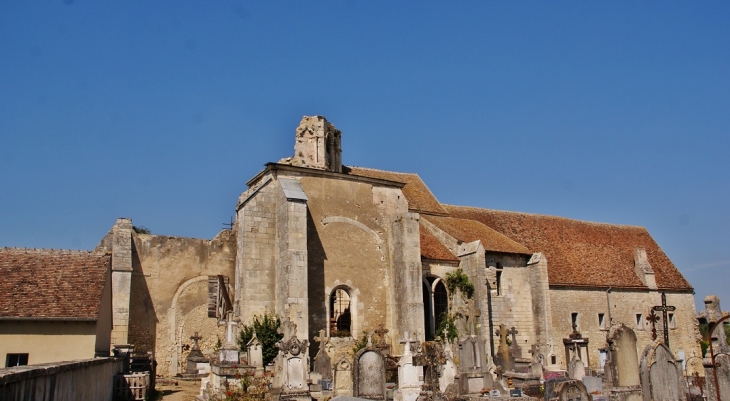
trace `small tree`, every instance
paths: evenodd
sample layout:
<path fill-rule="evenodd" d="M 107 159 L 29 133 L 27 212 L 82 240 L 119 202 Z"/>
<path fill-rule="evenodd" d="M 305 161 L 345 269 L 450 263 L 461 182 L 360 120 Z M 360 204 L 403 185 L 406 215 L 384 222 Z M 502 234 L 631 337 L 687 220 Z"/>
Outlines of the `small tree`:
<path fill-rule="evenodd" d="M 278 333 L 277 330 L 281 323 L 280 319 L 272 313 L 267 313 L 262 316 L 254 316 L 251 324 L 243 326 L 239 336 L 239 346 L 242 351 L 247 351 L 246 347 L 248 343 L 253 337 L 254 331 L 257 337 L 262 344 L 263 364 L 267 365 L 275 359 L 278 353 L 278 349 L 275 344 L 283 338 L 283 335 Z"/>

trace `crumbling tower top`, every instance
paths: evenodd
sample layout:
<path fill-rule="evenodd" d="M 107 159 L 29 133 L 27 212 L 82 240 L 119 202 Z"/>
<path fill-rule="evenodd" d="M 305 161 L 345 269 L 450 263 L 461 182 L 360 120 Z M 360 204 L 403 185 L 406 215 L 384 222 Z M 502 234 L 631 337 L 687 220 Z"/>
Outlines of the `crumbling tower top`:
<path fill-rule="evenodd" d="M 325 170 L 335 172 L 342 172 L 341 147 L 341 132 L 337 129 L 322 116 L 304 116 L 296 130 L 295 137 L 294 156 L 280 160 L 280 163 L 303 167 Z"/>

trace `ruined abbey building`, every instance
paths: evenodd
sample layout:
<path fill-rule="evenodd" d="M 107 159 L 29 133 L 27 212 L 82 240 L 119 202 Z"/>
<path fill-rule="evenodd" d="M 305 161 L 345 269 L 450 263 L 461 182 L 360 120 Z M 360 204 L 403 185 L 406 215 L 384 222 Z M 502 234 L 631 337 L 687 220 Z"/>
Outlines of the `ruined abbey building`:
<path fill-rule="evenodd" d="M 267 165 L 247 182 L 248 187 L 237 200 L 234 226 L 209 240 L 134 233 L 130 219 L 119 219 L 96 250 L 111 255 L 112 344 L 134 344 L 138 350 L 155 352 L 159 375 L 183 372 L 191 336 L 198 331 L 202 353 L 210 355 L 225 330 L 218 324 L 228 310 L 244 324 L 267 312 L 296 322 L 298 336 L 312 342 L 322 329 L 327 336 L 362 337 L 362 333 L 387 328 L 391 352 L 399 355 L 403 347 L 398 340 L 408 331 L 423 340 L 435 338 L 442 319 L 453 318 L 461 333 L 474 331 L 485 353 L 480 366 L 489 366 L 508 328 L 512 354 L 526 359 L 538 351 L 548 369 L 564 369 L 575 352 L 594 371 L 603 368 L 605 336 L 612 324 L 622 323 L 636 331 L 639 351 L 652 341 L 652 327 L 648 318 L 654 306 L 661 305 L 661 293 L 666 293 L 666 304 L 676 307 L 667 317 L 669 345 L 676 356 L 700 354 L 692 287 L 644 228 L 580 221 L 557 217 L 441 204 L 417 174 L 343 166 L 340 132 L 322 116 L 304 117 L 295 134 L 294 156 Z M 471 299 L 451 292 L 445 278 L 461 269 L 475 288 Z M 656 327 L 660 336 L 664 334 L 661 321 Z"/>

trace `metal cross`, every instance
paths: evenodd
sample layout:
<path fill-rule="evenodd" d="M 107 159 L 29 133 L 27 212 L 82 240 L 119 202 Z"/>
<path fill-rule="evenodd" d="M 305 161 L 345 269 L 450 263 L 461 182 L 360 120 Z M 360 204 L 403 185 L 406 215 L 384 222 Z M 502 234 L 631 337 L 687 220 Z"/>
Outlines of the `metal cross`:
<path fill-rule="evenodd" d="M 650 314 L 647 317 L 647 321 L 651 322 L 652 328 L 652 340 L 656 340 L 657 336 L 656 326 L 655 325 L 661 318 L 653 312 L 655 311 L 653 309 Z"/>
<path fill-rule="evenodd" d="M 669 347 L 669 343 L 668 320 L 668 316 L 667 312 L 676 310 L 676 306 L 667 306 L 666 301 L 666 295 L 663 291 L 661 295 L 662 302 L 662 306 L 655 306 L 651 309 L 654 311 L 661 311 L 662 313 L 664 333 L 664 341 L 666 346 Z"/>

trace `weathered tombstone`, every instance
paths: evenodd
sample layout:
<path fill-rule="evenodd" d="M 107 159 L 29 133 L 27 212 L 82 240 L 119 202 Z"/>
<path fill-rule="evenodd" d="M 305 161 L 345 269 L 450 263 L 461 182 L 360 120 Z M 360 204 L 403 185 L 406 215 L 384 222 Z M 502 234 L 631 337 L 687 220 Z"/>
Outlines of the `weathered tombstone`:
<path fill-rule="evenodd" d="M 408 332 L 404 332 L 404 338 L 400 340 L 400 344 L 404 344 L 404 351 L 402 356 L 398 362 L 398 388 L 394 393 L 394 401 L 415 401 L 421 393 L 421 387 L 419 383 L 419 367 L 415 366 L 413 359 L 413 354 L 411 351 L 411 344 L 416 344 L 418 341 L 410 337 Z"/>
<path fill-rule="evenodd" d="M 553 389 L 554 400 L 563 401 L 591 401 L 593 400 L 592 396 L 588 393 L 586 388 L 582 381 L 576 380 L 568 380 L 556 383 Z"/>
<path fill-rule="evenodd" d="M 382 353 L 385 355 L 390 355 L 390 348 L 389 339 L 387 334 L 389 330 L 385 328 L 381 322 L 378 329 L 374 330 L 375 336 L 376 336 L 376 340 L 374 344 L 374 348 L 378 349 Z"/>
<path fill-rule="evenodd" d="M 572 380 L 565 377 L 553 377 L 548 379 L 544 383 L 544 401 L 548 401 L 557 397 L 555 391 L 557 384 L 567 381 Z"/>
<path fill-rule="evenodd" d="M 314 359 L 314 366 L 313 372 L 319 375 L 319 379 L 324 389 L 329 389 L 332 381 L 332 370 L 331 361 L 325 349 L 325 345 L 329 339 L 325 335 L 325 331 L 320 329 L 319 336 L 314 338 L 315 340 L 319 342 L 319 349 L 317 354 Z"/>
<path fill-rule="evenodd" d="M 495 364 L 500 367 L 502 372 L 510 371 L 514 369 L 514 359 L 511 354 L 509 347 L 507 344 L 507 338 L 508 332 L 504 324 L 500 324 L 498 330 L 495 334 L 500 337 L 500 341 L 497 354 L 495 357 Z"/>
<path fill-rule="evenodd" d="M 353 382 L 352 378 L 353 374 L 352 369 L 352 362 L 344 354 L 335 365 L 334 390 L 335 394 L 339 396 L 351 396 L 353 392 Z"/>
<path fill-rule="evenodd" d="M 602 379 L 599 377 L 589 376 L 585 376 L 582 381 L 586 388 L 589 394 L 600 393 L 602 392 Z"/>
<path fill-rule="evenodd" d="M 641 383 L 644 401 L 659 400 L 665 401 L 676 400 L 683 400 L 685 397 L 685 381 L 682 376 L 681 370 L 681 366 L 666 345 L 659 339 L 653 340 L 653 342 L 646 346 L 642 354 L 640 366 L 641 376 Z"/>
<path fill-rule="evenodd" d="M 522 353 L 521 346 L 520 348 L 516 339 L 516 334 L 520 333 L 516 330 L 515 326 L 510 329 L 507 333 L 513 338 L 511 339 L 510 352 L 511 355 L 513 359 L 522 358 Z"/>
<path fill-rule="evenodd" d="M 532 360 L 530 366 L 530 372 L 532 376 L 542 378 L 543 376 L 543 368 L 544 358 L 540 351 L 540 344 L 539 339 L 536 345 L 534 343 L 529 351 L 532 356 Z"/>
<path fill-rule="evenodd" d="M 443 350 L 444 360 L 445 360 L 443 365 L 441 374 L 439 378 L 439 389 L 442 393 L 446 392 L 446 388 L 450 385 L 454 384 L 457 373 L 455 364 L 453 358 L 453 352 L 450 341 L 448 339 L 446 330 L 445 328 L 443 337 L 444 341 L 444 352 Z"/>
<path fill-rule="evenodd" d="M 247 349 L 248 365 L 254 367 L 258 370 L 263 370 L 263 345 L 259 339 L 258 339 L 254 330 L 252 337 L 246 345 Z"/>
<path fill-rule="evenodd" d="M 357 352 L 354 358 L 354 364 L 353 371 L 354 375 L 353 386 L 353 396 L 375 400 L 384 400 L 386 391 L 385 368 L 386 368 L 384 357 L 378 350 L 374 348 L 371 339 L 371 335 L 368 335 L 368 345 L 364 348 Z"/>
<path fill-rule="evenodd" d="M 590 365 L 590 354 L 588 351 L 589 338 L 583 336 L 577 329 L 575 322 L 572 326 L 573 330 L 568 337 L 563 339 L 563 343 L 564 343 L 566 363 L 571 361 L 576 353 L 578 358 L 583 361 L 585 367 Z"/>
<path fill-rule="evenodd" d="M 213 392 L 217 392 L 226 387 L 231 383 L 235 383 L 239 381 L 238 377 L 240 373 L 237 366 L 240 362 L 240 354 L 238 344 L 235 343 L 236 333 L 238 322 L 234 321 L 232 312 L 229 312 L 225 321 L 226 329 L 226 340 L 218 353 L 218 358 L 214 359 L 211 365 L 210 386 Z"/>
<path fill-rule="evenodd" d="M 186 359 L 186 376 L 196 377 L 199 375 L 207 375 L 210 371 L 210 361 L 202 353 L 199 347 L 198 341 L 203 338 L 196 332 L 189 338 L 194 341 L 192 348 Z"/>
<path fill-rule="evenodd" d="M 444 346 L 439 342 L 431 341 L 423 342 L 423 352 L 419 355 L 413 357 L 414 365 L 423 367 L 423 382 L 422 391 L 427 392 L 438 392 L 440 389 L 439 380 L 446 362 L 444 351 Z"/>
<path fill-rule="evenodd" d="M 308 360 L 307 356 L 308 340 L 301 341 L 296 337 L 297 325 L 288 318 L 284 318 L 281 322 L 278 332 L 283 335 L 282 340 L 277 343 L 277 347 L 280 351 L 276 373 L 281 379 L 276 381 L 281 384 L 281 399 L 308 401 L 311 399 L 307 384 Z"/>
<path fill-rule="evenodd" d="M 491 384 L 491 374 L 487 375 L 485 381 L 485 375 L 481 368 L 480 364 L 482 351 L 480 344 L 476 335 L 471 334 L 459 342 L 459 353 L 460 357 L 459 366 L 459 390 L 460 394 L 473 394 L 481 392 L 482 388 L 487 387 Z"/>
<path fill-rule="evenodd" d="M 582 380 L 586 376 L 585 365 L 578 357 L 576 352 L 573 356 L 573 358 L 568 365 L 568 377 L 575 380 Z"/>
<path fill-rule="evenodd" d="M 623 324 L 619 324 L 611 327 L 607 339 L 608 360 L 604 369 L 607 375 L 607 381 L 611 387 L 611 399 L 618 401 L 643 401 L 642 393 L 640 385 L 640 378 L 638 355 L 636 348 L 636 336 L 633 330 Z"/>

